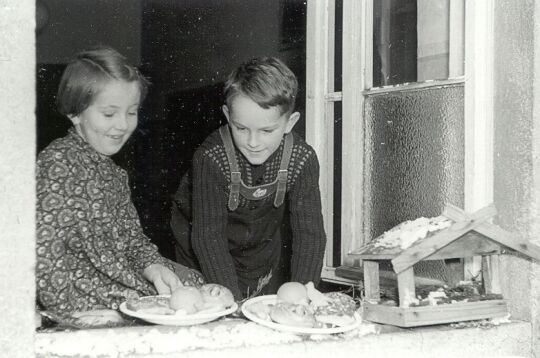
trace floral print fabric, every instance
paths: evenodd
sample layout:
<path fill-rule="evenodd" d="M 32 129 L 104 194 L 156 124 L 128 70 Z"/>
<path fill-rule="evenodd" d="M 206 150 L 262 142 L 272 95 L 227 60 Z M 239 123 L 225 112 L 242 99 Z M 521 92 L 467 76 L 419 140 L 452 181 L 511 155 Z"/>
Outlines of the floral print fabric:
<path fill-rule="evenodd" d="M 117 309 L 119 304 L 130 294 L 136 293 L 142 295 L 156 294 L 153 285 L 142 276 L 143 269 L 152 263 L 159 263 L 173 269 L 167 260 L 158 253 L 157 248 L 143 233 L 131 196 L 126 172 L 115 164 L 110 158 L 97 152 L 72 129 L 66 137 L 54 141 L 39 154 L 37 164 L 37 254 L 36 277 L 38 300 L 45 309 L 63 313 L 78 310 L 105 308 Z"/>

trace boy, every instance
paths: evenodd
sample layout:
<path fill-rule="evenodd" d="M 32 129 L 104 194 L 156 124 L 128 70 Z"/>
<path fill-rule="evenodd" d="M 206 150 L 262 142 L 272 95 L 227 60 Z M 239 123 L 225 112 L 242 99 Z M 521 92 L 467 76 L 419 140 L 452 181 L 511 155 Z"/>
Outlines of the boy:
<path fill-rule="evenodd" d="M 232 291 L 237 300 L 259 294 L 275 293 L 282 283 L 290 281 L 319 283 L 326 240 L 324 231 L 318 182 L 319 176 L 319 164 L 314 150 L 299 137 L 291 131 L 301 115 L 294 108 L 298 85 L 296 77 L 287 66 L 277 59 L 265 57 L 254 59 L 240 66 L 230 74 L 224 88 L 225 104 L 222 108 L 228 123 L 211 134 L 194 154 L 192 169 L 183 177 L 172 206 L 171 226 L 176 240 L 177 261 L 185 265 L 200 269 L 207 280 L 224 285 Z"/>

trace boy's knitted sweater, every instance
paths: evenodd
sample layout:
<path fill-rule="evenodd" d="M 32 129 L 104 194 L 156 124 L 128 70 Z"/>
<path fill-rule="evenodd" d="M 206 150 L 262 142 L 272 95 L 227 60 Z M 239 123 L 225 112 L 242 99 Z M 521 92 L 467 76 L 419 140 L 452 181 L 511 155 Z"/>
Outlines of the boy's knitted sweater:
<path fill-rule="evenodd" d="M 230 178 L 230 170 L 224 146 L 218 131 L 214 131 L 198 149 L 193 157 L 192 180 L 192 245 L 201 266 L 201 270 L 209 282 L 219 283 L 231 289 L 236 298 L 240 298 L 241 294 L 238 287 L 238 280 L 226 236 L 228 213 L 228 201 Z M 288 169 L 287 191 L 288 211 L 292 234 L 291 280 L 305 283 L 309 281 L 319 282 L 321 272 L 326 240 L 323 224 L 319 186 L 319 165 L 314 149 L 294 133 L 294 145 Z M 236 154 L 242 179 L 246 185 L 255 186 L 273 182 L 279 169 L 284 143 L 283 139 L 280 147 L 261 165 L 251 166 L 237 149 Z M 257 208 L 262 205 L 273 205 L 274 195 L 259 201 L 249 201 L 240 196 L 239 207 Z M 184 207 L 183 212 L 190 203 L 178 201 L 177 196 L 177 203 Z"/>

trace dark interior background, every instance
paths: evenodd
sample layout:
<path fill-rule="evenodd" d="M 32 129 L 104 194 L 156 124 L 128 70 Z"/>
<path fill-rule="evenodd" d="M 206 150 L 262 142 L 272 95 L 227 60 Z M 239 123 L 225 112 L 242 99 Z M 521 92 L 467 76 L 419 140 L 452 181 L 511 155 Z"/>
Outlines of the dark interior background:
<path fill-rule="evenodd" d="M 144 230 L 165 256 L 173 258 L 172 239 L 168 224 L 171 199 L 182 175 L 188 167 L 194 151 L 207 135 L 225 121 L 221 111 L 223 82 L 229 72 L 240 63 L 256 56 L 275 56 L 281 58 L 298 76 L 300 86 L 297 107 L 303 117 L 294 129 L 303 136 L 305 132 L 305 73 L 306 5 L 303 0 L 92 0 L 37 0 L 37 17 L 41 25 L 36 35 L 37 148 L 38 152 L 56 138 L 64 136 L 71 125 L 67 119 L 57 113 L 55 107 L 55 96 L 61 74 L 69 60 L 79 51 L 98 44 L 114 47 L 139 67 L 153 84 L 141 110 L 138 129 L 123 150 L 112 158 L 130 174 L 134 202 L 138 210 Z"/>

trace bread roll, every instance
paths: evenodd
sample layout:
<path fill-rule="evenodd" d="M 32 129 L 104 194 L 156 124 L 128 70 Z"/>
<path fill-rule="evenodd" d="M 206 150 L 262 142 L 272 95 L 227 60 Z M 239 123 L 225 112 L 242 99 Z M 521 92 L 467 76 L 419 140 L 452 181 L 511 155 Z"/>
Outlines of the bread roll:
<path fill-rule="evenodd" d="M 273 307 L 270 312 L 270 316 L 273 321 L 284 325 L 300 327 L 314 327 L 316 323 L 315 317 L 314 316 L 307 306 L 303 305 L 294 304 L 286 302 L 280 302 Z"/>
<path fill-rule="evenodd" d="M 303 304 L 308 305 L 308 298 L 307 291 L 306 287 L 302 284 L 298 282 L 286 282 L 280 286 L 277 292 L 277 298 L 278 302 L 284 302 L 296 304 Z"/>
<path fill-rule="evenodd" d="M 203 298 L 201 292 L 197 288 L 189 286 L 182 286 L 175 289 L 171 295 L 169 302 L 170 308 L 176 311 L 182 310 L 186 312 L 184 313 L 191 314 L 195 313 L 202 308 L 203 302 Z"/>
<path fill-rule="evenodd" d="M 206 284 L 201 287 L 200 290 L 204 303 L 204 308 L 212 308 L 218 306 L 224 309 L 232 306 L 235 302 L 234 297 L 232 293 L 227 287 L 217 284 L 212 283 L 210 284 Z"/>

